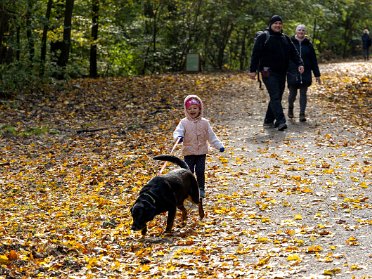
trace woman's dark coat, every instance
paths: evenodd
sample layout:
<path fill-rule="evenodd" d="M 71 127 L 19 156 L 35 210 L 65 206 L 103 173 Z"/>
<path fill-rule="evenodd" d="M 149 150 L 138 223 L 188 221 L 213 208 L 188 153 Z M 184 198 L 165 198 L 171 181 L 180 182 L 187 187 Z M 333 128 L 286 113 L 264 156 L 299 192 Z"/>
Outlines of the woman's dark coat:
<path fill-rule="evenodd" d="M 309 39 L 305 38 L 302 42 L 298 41 L 294 35 L 291 40 L 296 48 L 302 59 L 304 64 L 304 73 L 299 75 L 298 71 L 298 67 L 295 63 L 290 62 L 287 74 L 287 80 L 288 86 L 292 86 L 299 87 L 305 86 L 307 87 L 311 85 L 312 81 L 312 72 L 315 77 L 320 77 L 320 73 L 317 60 L 315 51 L 312 44 Z"/>

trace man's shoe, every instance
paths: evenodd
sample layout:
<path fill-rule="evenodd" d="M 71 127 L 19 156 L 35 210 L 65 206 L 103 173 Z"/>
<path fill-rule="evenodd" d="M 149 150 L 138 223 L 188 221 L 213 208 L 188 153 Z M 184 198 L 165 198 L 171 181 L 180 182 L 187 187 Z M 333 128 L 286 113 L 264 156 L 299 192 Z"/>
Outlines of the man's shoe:
<path fill-rule="evenodd" d="M 288 110 L 288 117 L 290 118 L 294 118 L 293 109 L 294 108 L 291 109 L 290 107 Z"/>
<path fill-rule="evenodd" d="M 286 123 L 281 123 L 280 125 L 279 123 L 278 130 L 279 131 L 283 131 L 288 128 L 287 127 Z"/>
<path fill-rule="evenodd" d="M 299 120 L 301 121 L 299 122 L 305 122 L 306 120 L 305 114 L 300 114 Z"/>
<path fill-rule="evenodd" d="M 272 122 L 264 122 L 263 125 L 264 128 L 273 128 L 274 127 L 274 123 Z"/>

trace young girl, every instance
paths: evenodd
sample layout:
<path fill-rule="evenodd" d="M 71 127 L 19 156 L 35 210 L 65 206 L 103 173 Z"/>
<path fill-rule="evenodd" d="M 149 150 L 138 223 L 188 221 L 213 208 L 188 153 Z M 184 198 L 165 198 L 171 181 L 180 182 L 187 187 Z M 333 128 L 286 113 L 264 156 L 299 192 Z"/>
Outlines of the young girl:
<path fill-rule="evenodd" d="M 181 120 L 174 131 L 173 136 L 176 141 L 179 137 L 179 143 L 183 142 L 182 154 L 191 171 L 196 174 L 197 179 L 200 191 L 200 198 L 205 198 L 205 169 L 206 155 L 208 152 L 208 143 L 221 152 L 224 152 L 224 146 L 214 133 L 208 120 L 203 117 L 203 104 L 200 98 L 195 95 L 188 95 L 184 101 L 184 111 L 186 117 Z"/>

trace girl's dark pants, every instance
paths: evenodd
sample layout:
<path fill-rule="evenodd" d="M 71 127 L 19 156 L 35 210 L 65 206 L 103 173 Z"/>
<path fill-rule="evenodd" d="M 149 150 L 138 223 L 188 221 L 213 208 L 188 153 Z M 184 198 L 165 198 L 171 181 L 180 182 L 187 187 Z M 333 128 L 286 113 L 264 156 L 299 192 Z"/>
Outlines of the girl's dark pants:
<path fill-rule="evenodd" d="M 286 120 L 283 111 L 282 103 L 282 98 L 284 91 L 285 87 L 286 73 L 280 74 L 281 73 L 270 72 L 269 77 L 263 77 L 263 81 L 269 94 L 270 98 L 265 118 L 265 123 L 273 123 L 276 119 L 275 125 L 279 125 L 286 122 Z"/>
<path fill-rule="evenodd" d="M 199 187 L 199 188 L 204 194 L 205 180 L 205 172 L 206 154 L 202 155 L 188 155 L 184 157 L 185 162 L 186 162 L 190 169 L 192 173 L 195 173 Z"/>

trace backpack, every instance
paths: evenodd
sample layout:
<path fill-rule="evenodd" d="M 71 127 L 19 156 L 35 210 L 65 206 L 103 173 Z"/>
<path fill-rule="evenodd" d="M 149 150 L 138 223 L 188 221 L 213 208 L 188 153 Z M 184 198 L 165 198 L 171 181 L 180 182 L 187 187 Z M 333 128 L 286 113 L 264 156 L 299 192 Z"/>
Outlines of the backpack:
<path fill-rule="evenodd" d="M 259 30 L 261 31 L 257 31 L 254 38 L 254 41 L 255 43 L 258 37 L 259 36 L 263 33 L 265 33 L 266 37 L 265 41 L 264 42 L 264 47 L 270 38 L 270 34 L 268 30 Z M 257 80 L 259 83 L 259 89 L 263 90 L 262 86 L 262 82 L 260 76 L 260 72 L 257 71 Z"/>
<path fill-rule="evenodd" d="M 265 46 L 266 44 L 270 38 L 270 35 L 268 30 L 259 30 L 261 31 L 257 31 L 254 38 L 254 41 L 256 41 L 259 35 L 262 35 L 260 34 L 264 33 L 266 34 L 266 38 L 264 44 Z"/>

